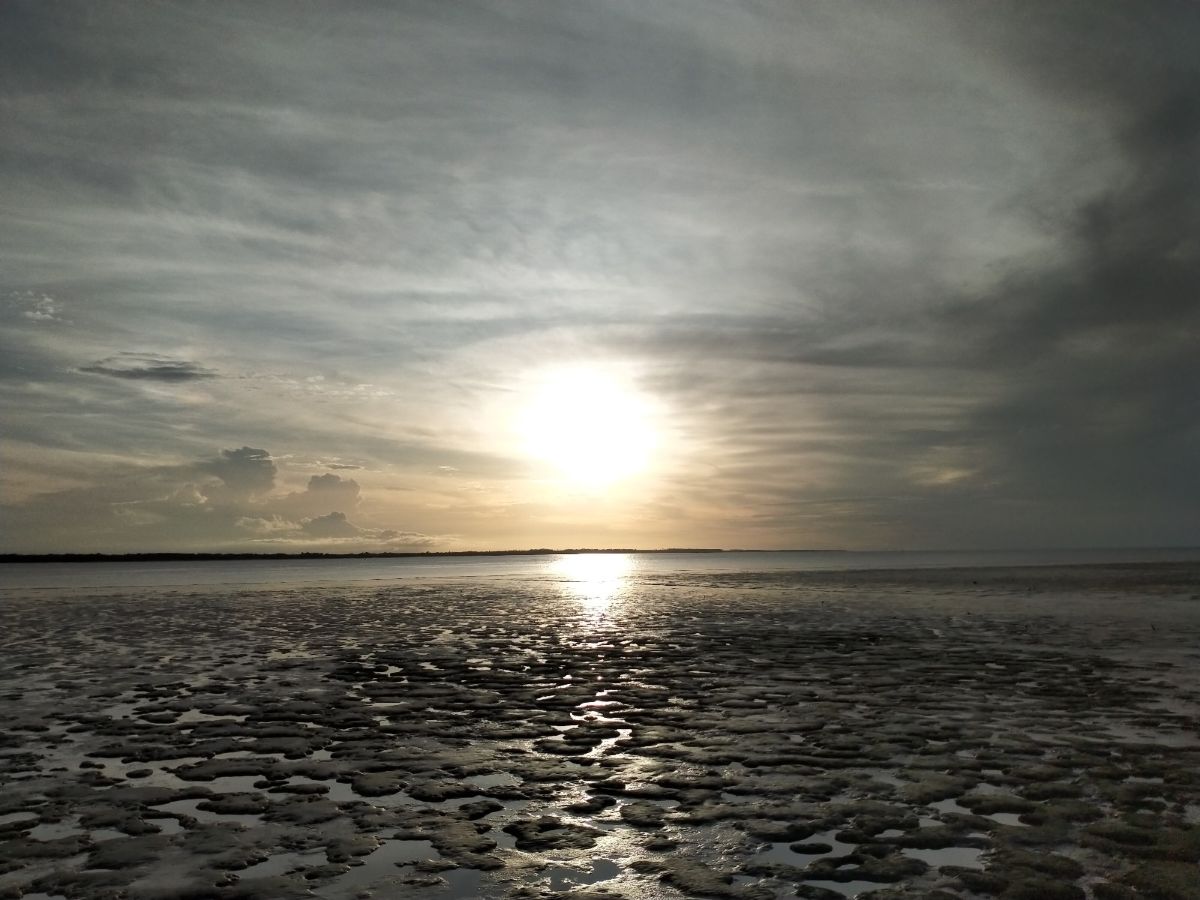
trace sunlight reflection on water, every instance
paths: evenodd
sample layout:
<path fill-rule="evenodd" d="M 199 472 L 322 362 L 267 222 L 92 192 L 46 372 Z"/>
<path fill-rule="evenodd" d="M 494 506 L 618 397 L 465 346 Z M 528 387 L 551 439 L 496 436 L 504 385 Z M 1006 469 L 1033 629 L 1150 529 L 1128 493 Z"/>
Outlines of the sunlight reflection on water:
<path fill-rule="evenodd" d="M 575 554 L 556 558 L 549 566 L 550 574 L 562 580 L 564 593 L 581 604 L 584 609 L 595 617 L 603 615 L 622 591 L 633 568 L 633 560 L 629 554 Z"/>

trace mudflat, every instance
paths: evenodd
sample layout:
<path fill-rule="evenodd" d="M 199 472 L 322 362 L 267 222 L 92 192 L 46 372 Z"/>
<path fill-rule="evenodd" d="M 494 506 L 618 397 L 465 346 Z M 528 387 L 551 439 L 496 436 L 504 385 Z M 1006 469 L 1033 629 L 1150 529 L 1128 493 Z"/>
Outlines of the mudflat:
<path fill-rule="evenodd" d="M 1194 563 L 1050 568 L 646 576 L 596 584 L 498 578 L 291 588 L 5 593 L 0 611 L 0 897 L 165 898 L 536 898 L 809 897 L 1200 898 L 1200 569 Z"/>

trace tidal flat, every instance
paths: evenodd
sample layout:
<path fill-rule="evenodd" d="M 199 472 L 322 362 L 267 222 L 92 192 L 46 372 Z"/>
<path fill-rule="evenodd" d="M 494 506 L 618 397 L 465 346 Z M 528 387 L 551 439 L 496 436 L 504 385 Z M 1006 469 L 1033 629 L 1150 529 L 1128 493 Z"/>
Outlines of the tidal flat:
<path fill-rule="evenodd" d="M 0 898 L 571 898 L 954 898 L 1197 898 L 1200 890 L 1200 565 L 1184 564 L 847 572 L 678 573 L 569 579 L 455 578 L 398 584 L 161 588 L 132 591 L 8 591 L 0 601 Z"/>

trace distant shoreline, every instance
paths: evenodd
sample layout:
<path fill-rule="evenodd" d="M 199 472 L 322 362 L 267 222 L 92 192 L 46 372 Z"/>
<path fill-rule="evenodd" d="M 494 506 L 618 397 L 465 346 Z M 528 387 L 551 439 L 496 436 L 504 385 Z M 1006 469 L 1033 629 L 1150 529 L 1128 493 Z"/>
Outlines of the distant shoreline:
<path fill-rule="evenodd" d="M 157 552 L 112 554 L 96 553 L 20 554 L 6 553 L 0 555 L 0 563 L 142 562 L 163 561 L 206 561 L 348 559 L 537 556 L 620 553 L 625 554 L 653 554 L 682 553 L 699 554 L 729 552 L 721 548 L 672 548 L 650 549 L 626 548 L 569 548 L 563 549 L 536 548 L 521 550 L 486 550 L 335 553 L 317 552 L 284 553 L 200 552 Z M 766 552 L 741 550 L 735 552 Z"/>
<path fill-rule="evenodd" d="M 674 547 L 662 548 L 544 548 L 488 550 L 406 551 L 381 551 L 346 553 L 309 551 L 300 552 L 173 552 L 95 553 L 0 553 L 0 564 L 158 562 L 296 561 L 313 560 L 532 557 L 567 555 L 614 554 L 658 555 L 669 554 L 786 554 L 854 557 L 860 555 L 886 554 L 897 556 L 918 556 L 934 554 L 999 556 L 1025 553 L 1042 554 L 1065 553 L 1113 553 L 1128 554 L 1174 552 L 1200 553 L 1200 547 L 1066 548 L 1047 548 L 1036 550 L 993 549 L 983 550 L 851 550 L 843 548 L 817 548 L 791 549 Z M 1031 562 L 1022 565 L 1093 564 L 1089 561 L 1073 563 Z M 1149 563 L 1163 560 L 1144 560 Z"/>

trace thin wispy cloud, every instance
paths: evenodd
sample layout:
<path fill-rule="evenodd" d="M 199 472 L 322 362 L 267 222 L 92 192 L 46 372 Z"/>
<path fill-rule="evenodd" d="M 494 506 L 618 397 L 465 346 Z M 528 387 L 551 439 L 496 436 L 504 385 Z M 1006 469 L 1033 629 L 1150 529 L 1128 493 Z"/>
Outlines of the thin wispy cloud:
<path fill-rule="evenodd" d="M 216 377 L 218 373 L 192 362 L 155 354 L 124 352 L 80 367 L 80 371 L 123 379 L 174 382 Z"/>

